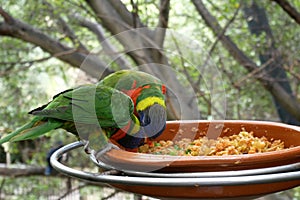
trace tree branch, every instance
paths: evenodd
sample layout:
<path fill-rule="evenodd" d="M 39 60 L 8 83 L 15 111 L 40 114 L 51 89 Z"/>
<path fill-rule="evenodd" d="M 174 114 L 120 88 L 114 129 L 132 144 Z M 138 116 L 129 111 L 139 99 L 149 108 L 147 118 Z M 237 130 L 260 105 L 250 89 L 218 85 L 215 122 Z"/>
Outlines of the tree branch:
<path fill-rule="evenodd" d="M 12 24 L 14 21 L 13 17 L 11 16 L 0 6 L 0 14 L 4 19 L 5 22 L 9 24 Z"/>
<path fill-rule="evenodd" d="M 119 5 L 119 0 L 112 1 L 100 0 L 87 0 L 87 2 L 94 11 L 101 22 L 106 29 L 123 44 L 123 46 L 129 49 L 135 49 L 135 51 L 131 51 L 127 52 L 135 61 L 137 63 L 146 62 L 145 60 L 146 56 L 144 52 L 140 50 L 143 46 L 137 35 L 132 31 L 127 31 L 132 29 L 133 25 L 132 22 L 132 16 L 131 14 L 124 5 Z M 117 7 L 117 9 L 114 8 Z"/>
<path fill-rule="evenodd" d="M 251 71 L 255 69 L 257 67 L 255 63 L 246 56 L 229 37 L 223 34 L 222 33 L 223 28 L 221 27 L 215 17 L 213 17 L 209 11 L 206 8 L 201 0 L 192 0 L 199 14 L 201 15 L 208 27 L 210 27 L 213 32 L 216 36 L 220 36 L 221 43 L 223 44 L 226 49 L 230 52 L 234 59 L 235 59 L 244 66 L 247 70 Z"/>
<path fill-rule="evenodd" d="M 169 15 L 170 5 L 170 0 L 160 0 L 159 15 L 159 21 L 157 27 L 154 40 L 158 46 L 162 48 L 163 46 L 164 41 L 166 32 L 166 28 L 168 28 Z"/>
<path fill-rule="evenodd" d="M 121 44 L 125 47 L 127 51 L 126 53 L 138 64 L 142 65 L 155 62 L 158 63 L 162 63 L 166 61 L 160 54 L 160 59 L 155 59 L 159 56 L 155 56 L 162 52 L 154 52 L 161 49 L 153 39 L 154 38 L 153 33 L 148 27 L 144 27 L 140 29 L 133 29 L 132 19 L 132 15 L 125 6 L 120 0 L 114 0 L 110 1 L 102 0 L 86 0 L 87 2 L 94 11 L 98 17 L 105 28 L 120 41 Z M 138 24 L 140 20 L 138 18 L 137 22 Z M 143 25 L 138 26 L 142 27 Z"/>
<path fill-rule="evenodd" d="M 299 24 L 300 26 L 300 13 L 286 0 L 271 0 L 277 3 L 291 18 L 295 20 L 295 22 Z"/>
<path fill-rule="evenodd" d="M 215 49 L 217 45 L 221 38 L 222 36 L 223 38 L 225 34 L 230 25 L 233 23 L 236 18 L 237 14 L 238 15 L 240 8 L 240 6 L 239 6 L 234 13 L 232 17 L 233 18 L 230 18 L 224 27 L 223 29 L 222 27 L 222 31 L 219 32 L 216 39 L 212 45 L 207 55 L 203 65 L 206 66 L 208 64 L 209 58 L 210 58 L 212 53 Z M 197 85 L 201 84 L 200 83 L 201 78 L 200 75 L 196 84 Z"/>
<path fill-rule="evenodd" d="M 111 5 L 119 15 L 124 21 L 126 24 L 133 28 L 136 28 L 145 27 L 145 26 L 141 21 L 137 14 L 137 13 L 133 15 L 131 12 L 129 12 L 125 5 L 119 0 L 111 0 L 109 1 Z M 138 12 L 136 11 L 138 10 L 134 11 L 132 12 Z M 135 7 L 134 5 L 133 7 Z"/>
<path fill-rule="evenodd" d="M 164 42 L 166 33 L 168 26 L 169 16 L 170 4 L 170 0 L 160 0 L 159 13 L 159 19 L 157 27 L 155 30 L 153 41 L 157 44 L 158 47 L 162 49 L 163 47 Z M 153 51 L 153 56 L 156 61 L 161 63 L 164 58 L 160 51 Z"/>
<path fill-rule="evenodd" d="M 65 55 L 74 53 L 75 50 L 73 48 L 72 50 L 64 52 L 60 52 L 52 55 L 37 59 L 24 61 L 8 62 L 0 62 L 0 65 L 8 65 L 12 66 L 17 65 L 27 65 L 17 69 L 13 70 L 11 66 L 8 70 L 1 71 L 0 73 L 0 77 L 2 77 L 12 73 L 17 73 L 17 72 L 25 70 L 31 67 L 34 63 L 38 63 L 43 62 L 50 59 L 54 57 L 59 57 Z"/>
<path fill-rule="evenodd" d="M 232 85 L 236 88 L 241 88 L 243 83 L 244 82 L 250 78 L 253 77 L 254 79 L 256 75 L 257 77 L 259 73 L 260 72 L 266 68 L 270 63 L 274 62 L 274 59 L 273 58 L 269 59 L 266 63 L 264 63 L 259 67 L 249 73 L 248 74 L 237 81 L 232 83 Z"/>
<path fill-rule="evenodd" d="M 46 5 L 48 10 L 50 11 L 52 16 L 56 19 L 59 25 L 60 25 L 63 32 L 68 38 L 72 41 L 73 45 L 77 46 L 80 51 L 84 51 L 88 53 L 88 52 L 87 48 L 83 45 L 74 32 L 71 28 L 61 16 L 55 12 L 55 8 L 50 3 L 45 0 L 43 0 L 42 3 Z"/>
<path fill-rule="evenodd" d="M 139 19 L 138 14 L 138 2 L 134 2 L 134 0 L 130 0 L 130 1 L 132 8 L 132 13 L 131 11 L 132 15 L 133 23 L 133 28 L 138 28 L 137 23 L 138 17 Z"/>
<path fill-rule="evenodd" d="M 88 74 L 95 78 L 99 78 L 99 74 L 103 76 L 107 75 L 112 72 L 106 68 L 106 64 L 94 56 L 90 56 L 87 54 L 80 52 L 76 49 L 64 45 L 58 41 L 45 34 L 39 30 L 21 21 L 17 20 L 13 18 L 13 23 L 11 24 L 4 22 L 0 23 L 0 35 L 7 36 L 20 39 L 26 42 L 28 42 L 38 46 L 44 50 L 52 55 L 57 55 L 56 57 L 61 60 L 75 67 L 80 68 Z"/>
<path fill-rule="evenodd" d="M 186 78 L 189 82 L 195 92 L 199 94 L 204 100 L 207 104 L 209 108 L 214 110 L 218 116 L 218 117 L 222 118 L 223 117 L 223 113 L 218 110 L 215 105 L 213 105 L 210 99 L 206 97 L 205 96 L 201 91 L 199 87 L 199 83 L 198 81 L 195 83 L 186 68 L 187 67 L 183 67 L 182 73 L 186 76 Z M 176 38 L 172 34 L 173 43 L 174 41 L 175 46 L 180 58 L 181 64 L 183 66 L 185 66 L 185 63 L 183 54 L 179 44 Z M 200 80 L 200 75 L 199 78 L 198 80 Z"/>
<path fill-rule="evenodd" d="M 298 101 L 293 97 L 286 92 L 274 79 L 274 78 L 269 76 L 263 69 L 256 78 L 273 96 L 275 98 L 280 102 L 282 106 L 298 120 L 300 120 L 300 105 Z M 232 41 L 230 37 L 223 35 L 220 38 L 222 45 L 228 50 L 235 60 L 236 60 L 250 72 L 251 72 L 259 67 L 239 49 L 237 45 Z M 215 17 L 211 15 L 211 14 L 207 9 L 201 0 L 192 0 L 192 1 L 196 8 L 199 14 L 201 15 L 205 22 L 211 29 L 216 36 L 220 35 L 222 29 Z"/>
<path fill-rule="evenodd" d="M 11 62 L 0 62 L 0 65 L 10 65 L 10 67 L 9 68 L 2 71 L 0 71 L 0 77 L 3 77 L 8 75 L 12 73 L 15 73 L 26 70 L 31 67 L 34 63 L 41 62 L 43 62 L 53 57 L 51 56 L 47 56 L 47 57 L 39 59 L 31 60 L 27 61 Z M 13 69 L 14 64 L 15 65 L 26 65 L 17 69 Z"/>
<path fill-rule="evenodd" d="M 40 175 L 44 175 L 44 167 L 40 167 L 23 165 L 12 165 L 0 164 L 0 175 L 3 176 L 7 176 L 16 177 L 25 176 Z"/>
<path fill-rule="evenodd" d="M 73 16 L 80 25 L 87 28 L 91 31 L 97 36 L 98 40 L 101 44 L 106 54 L 111 57 L 111 59 L 117 63 L 120 67 L 122 69 L 130 69 L 130 63 L 124 56 L 124 55 L 118 52 L 117 48 L 114 47 L 104 35 L 104 31 L 101 25 L 97 23 L 92 22 L 78 15 L 75 15 Z"/>

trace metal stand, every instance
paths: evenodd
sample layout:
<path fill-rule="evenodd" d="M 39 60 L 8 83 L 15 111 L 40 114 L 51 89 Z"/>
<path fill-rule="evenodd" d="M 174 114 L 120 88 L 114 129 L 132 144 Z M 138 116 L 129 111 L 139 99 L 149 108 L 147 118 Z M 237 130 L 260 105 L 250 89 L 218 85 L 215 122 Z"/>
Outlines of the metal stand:
<path fill-rule="evenodd" d="M 300 185 L 300 163 L 298 163 L 282 166 L 259 169 L 234 171 L 216 172 L 179 173 L 160 173 L 150 172 L 152 173 L 129 171 L 123 171 L 114 175 L 115 174 L 103 173 L 94 173 L 77 170 L 64 165 L 57 160 L 64 154 L 83 146 L 80 142 L 75 142 L 61 148 L 54 153 L 51 158 L 51 164 L 57 171 L 75 178 L 100 183 L 107 183 L 119 188 L 125 189 L 129 184 L 133 190 L 134 193 L 134 188 L 140 193 L 139 187 L 146 188 L 155 189 L 155 187 L 165 187 L 165 189 L 176 188 L 194 188 L 199 190 L 199 185 L 203 188 L 218 188 L 235 187 L 238 189 L 242 186 L 248 185 L 251 191 L 251 186 L 269 184 L 274 184 L 278 186 L 272 192 L 272 188 L 265 188 L 265 194 L 276 192 L 281 190 L 285 190 Z M 104 163 L 100 163 L 91 156 L 91 160 L 100 167 L 108 169 L 115 169 L 111 166 L 109 166 Z M 146 195 L 156 196 L 154 190 L 152 195 L 144 189 Z M 198 198 L 205 198 L 200 195 L 199 193 Z M 165 197 L 168 197 L 167 192 Z M 212 190 L 210 191 L 214 192 L 216 191 Z M 256 195 L 262 195 L 261 193 Z"/>

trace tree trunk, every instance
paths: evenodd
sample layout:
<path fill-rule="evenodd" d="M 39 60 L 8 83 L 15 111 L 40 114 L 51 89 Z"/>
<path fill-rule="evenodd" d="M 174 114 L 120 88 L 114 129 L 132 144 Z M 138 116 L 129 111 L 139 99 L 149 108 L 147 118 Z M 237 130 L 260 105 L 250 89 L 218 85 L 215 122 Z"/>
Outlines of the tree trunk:
<path fill-rule="evenodd" d="M 285 71 L 282 66 L 283 66 L 283 62 L 279 52 L 276 48 L 275 42 L 275 38 L 273 36 L 272 31 L 269 25 L 267 17 L 264 9 L 259 7 L 256 1 L 252 1 L 251 5 L 247 5 L 244 1 L 244 5 L 243 12 L 244 10 L 244 15 L 248 24 L 249 29 L 252 34 L 259 36 L 264 33 L 266 34 L 265 41 L 259 43 L 260 48 L 257 49 L 259 56 L 260 61 L 262 64 L 267 62 L 272 59 L 273 61 L 268 64 L 265 68 L 265 70 L 283 89 L 287 93 L 294 98 L 292 90 L 287 76 Z M 273 96 L 274 103 L 276 107 L 279 116 L 282 122 L 295 125 L 300 125 L 300 122 L 286 110 L 275 96 Z"/>

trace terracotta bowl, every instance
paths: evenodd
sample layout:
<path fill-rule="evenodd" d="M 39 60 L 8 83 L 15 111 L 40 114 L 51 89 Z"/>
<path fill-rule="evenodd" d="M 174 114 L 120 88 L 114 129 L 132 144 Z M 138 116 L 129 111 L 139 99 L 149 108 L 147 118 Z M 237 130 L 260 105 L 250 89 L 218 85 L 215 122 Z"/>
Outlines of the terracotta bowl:
<path fill-rule="evenodd" d="M 141 153 L 137 153 L 121 150 L 112 150 L 97 159 L 104 163 L 112 166 L 118 169 L 135 171 L 148 172 L 152 171 L 157 172 L 198 172 L 240 170 L 261 168 L 270 167 L 295 163 L 300 161 L 300 128 L 295 126 L 288 125 L 280 123 L 261 121 L 244 121 L 227 120 L 223 121 L 168 121 L 166 128 L 162 135 L 154 140 L 171 140 L 175 141 L 184 138 L 189 138 L 193 139 L 205 135 L 210 138 L 216 138 L 219 136 L 227 136 L 239 133 L 243 128 L 249 132 L 253 131 L 255 136 L 259 137 L 264 136 L 270 139 L 279 139 L 283 141 L 288 148 L 281 150 L 272 152 L 251 154 L 222 156 L 183 156 L 157 155 Z"/>
<path fill-rule="evenodd" d="M 182 187 L 177 187 L 171 186 L 167 187 L 161 186 L 142 186 L 123 184 L 112 184 L 113 187 L 129 192 L 146 195 L 163 200 L 164 198 L 169 200 L 174 199 L 182 200 L 182 199 L 213 200 L 252 200 L 263 196 L 269 194 L 277 192 L 299 186 L 300 182 L 299 179 L 295 181 L 279 182 L 275 183 L 261 184 L 235 185 L 231 186 L 203 186 L 199 185 Z"/>

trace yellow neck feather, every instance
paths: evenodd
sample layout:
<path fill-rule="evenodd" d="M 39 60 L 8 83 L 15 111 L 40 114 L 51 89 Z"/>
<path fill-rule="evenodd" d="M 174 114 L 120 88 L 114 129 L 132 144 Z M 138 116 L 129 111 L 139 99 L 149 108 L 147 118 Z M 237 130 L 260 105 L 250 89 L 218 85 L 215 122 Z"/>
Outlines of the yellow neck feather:
<path fill-rule="evenodd" d="M 156 103 L 164 107 L 166 107 L 165 102 L 162 98 L 156 97 L 148 97 L 144 99 L 139 102 L 138 103 L 136 106 L 136 110 L 139 111 L 145 110 L 146 108 L 155 104 Z"/>

